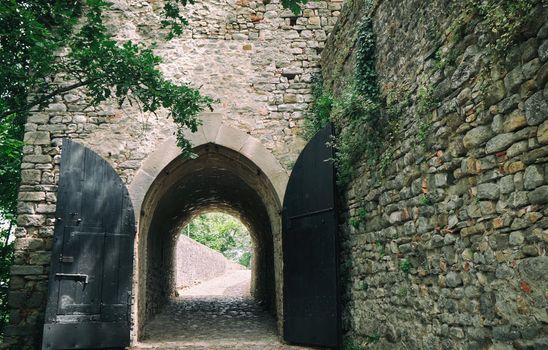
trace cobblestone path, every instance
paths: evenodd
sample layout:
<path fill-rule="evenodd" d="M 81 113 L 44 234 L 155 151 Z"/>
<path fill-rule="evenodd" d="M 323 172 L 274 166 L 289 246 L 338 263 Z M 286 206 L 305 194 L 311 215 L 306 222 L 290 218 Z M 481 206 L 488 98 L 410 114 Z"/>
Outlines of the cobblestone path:
<path fill-rule="evenodd" d="M 225 275 L 179 292 L 181 296 L 168 304 L 161 313 L 157 314 L 145 327 L 145 335 L 139 344 L 131 349 L 161 349 L 165 350 L 186 349 L 203 349 L 282 350 L 297 350 L 310 348 L 284 345 L 278 340 L 275 319 L 269 314 L 255 301 L 249 296 L 249 284 L 250 276 L 249 271 L 230 271 Z"/>

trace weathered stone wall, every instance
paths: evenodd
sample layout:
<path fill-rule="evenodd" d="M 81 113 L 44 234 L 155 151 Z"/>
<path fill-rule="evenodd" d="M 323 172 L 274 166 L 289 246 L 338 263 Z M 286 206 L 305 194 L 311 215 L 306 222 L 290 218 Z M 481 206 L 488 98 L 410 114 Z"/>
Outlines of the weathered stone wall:
<path fill-rule="evenodd" d="M 516 46 L 490 69 L 489 62 L 496 62 L 486 49 L 486 28 L 478 18 L 468 18 L 463 36 L 453 44 L 451 37 L 452 24 L 464 2 L 401 0 L 376 1 L 371 12 L 357 2 L 347 3 L 322 55 L 323 74 L 326 86 L 337 91 L 344 87 L 340 84 L 353 75 L 355 57 L 356 19 L 371 13 L 377 38 L 376 66 L 382 95 L 387 96 L 400 87 L 410 93 L 411 101 L 402 111 L 390 162 L 384 175 L 378 176 L 364 164 L 346 190 L 346 222 L 342 229 L 342 268 L 345 276 L 344 305 L 344 326 L 346 335 L 368 348 L 383 349 L 539 349 L 548 347 L 547 322 L 548 259 L 545 255 L 548 238 L 548 125 L 547 82 L 548 76 L 548 29 L 546 8 L 540 5 L 529 15 L 529 21 Z M 430 88 L 436 108 L 425 116 L 418 114 L 421 88 Z M 435 56 L 440 51 L 457 53 L 454 61 L 444 65 Z M 429 125 L 425 141 L 419 125 Z"/>
<path fill-rule="evenodd" d="M 156 52 L 165 59 L 161 67 L 168 78 L 176 82 L 190 82 L 204 93 L 218 99 L 213 117 L 221 119 L 223 123 L 259 139 L 288 173 L 304 143 L 298 132 L 303 113 L 310 100 L 310 80 L 313 73 L 319 70 L 319 55 L 339 12 L 341 3 L 321 1 L 309 3 L 300 18 L 281 8 L 279 1 L 217 0 L 201 1 L 187 8 L 191 24 L 183 37 L 167 42 L 160 40 L 165 34 L 159 27 L 161 1 L 115 0 L 107 18 L 109 26 L 120 40 L 140 40 L 146 43 L 159 42 Z M 54 226 L 54 218 L 62 138 L 69 137 L 87 146 L 107 160 L 127 184 L 131 183 L 146 157 L 174 133 L 175 126 L 165 113 L 150 115 L 128 105 L 118 108 L 114 102 L 91 108 L 83 91 L 72 91 L 59 97 L 43 110 L 30 116 L 26 128 L 14 263 L 10 291 L 11 324 L 6 331 L 6 344 L 19 341 L 18 347 L 38 348 L 40 341 L 47 290 L 47 277 Z"/>
<path fill-rule="evenodd" d="M 243 267 L 227 259 L 220 253 L 182 234 L 177 238 L 176 249 L 176 261 L 175 272 L 176 288 L 181 288 L 190 287 L 194 285 L 222 275 L 228 270 L 238 268 L 243 269 Z"/>

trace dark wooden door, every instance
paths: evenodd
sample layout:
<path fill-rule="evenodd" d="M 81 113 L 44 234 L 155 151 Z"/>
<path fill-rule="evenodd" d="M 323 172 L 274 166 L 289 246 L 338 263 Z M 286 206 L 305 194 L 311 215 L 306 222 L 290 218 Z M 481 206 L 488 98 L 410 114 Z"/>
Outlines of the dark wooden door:
<path fill-rule="evenodd" d="M 95 349 L 127 346 L 130 342 L 131 296 L 133 265 L 133 246 L 135 231 L 134 214 L 128 191 L 112 167 L 94 152 L 75 142 L 65 139 L 62 148 L 54 238 L 49 280 L 49 287 L 42 349 Z"/>
<path fill-rule="evenodd" d="M 337 218 L 335 188 L 334 156 L 330 141 L 333 126 L 329 125 L 320 131 L 306 146 L 300 155 L 292 171 L 288 184 L 284 200 L 282 241 L 283 239 L 284 285 L 284 339 L 290 343 L 328 347 L 340 347 L 340 314 L 338 284 L 338 255 Z"/>

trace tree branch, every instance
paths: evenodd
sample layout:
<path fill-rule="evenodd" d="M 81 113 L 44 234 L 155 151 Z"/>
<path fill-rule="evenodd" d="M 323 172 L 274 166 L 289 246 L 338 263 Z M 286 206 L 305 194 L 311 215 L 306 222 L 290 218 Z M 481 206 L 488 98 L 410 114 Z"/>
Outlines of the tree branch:
<path fill-rule="evenodd" d="M 26 104 L 20 108 L 16 109 L 8 110 L 0 113 L 0 121 L 1 121 L 10 115 L 15 113 L 19 113 L 24 112 L 29 110 L 33 107 L 41 104 L 60 94 L 85 86 L 96 81 L 100 80 L 100 78 L 97 78 L 83 81 L 77 83 L 56 89 L 48 94 L 42 95 L 38 98 Z"/>

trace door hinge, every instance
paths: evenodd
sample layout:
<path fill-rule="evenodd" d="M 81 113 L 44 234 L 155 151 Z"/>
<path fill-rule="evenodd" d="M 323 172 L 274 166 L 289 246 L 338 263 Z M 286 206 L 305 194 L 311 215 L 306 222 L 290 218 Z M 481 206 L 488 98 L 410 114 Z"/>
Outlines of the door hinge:
<path fill-rule="evenodd" d="M 60 254 L 59 261 L 62 263 L 73 263 L 74 261 L 74 257 L 72 256 L 63 256 L 63 254 Z"/>

